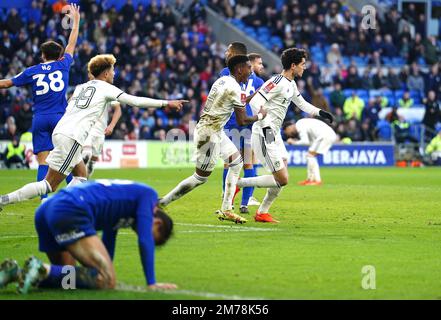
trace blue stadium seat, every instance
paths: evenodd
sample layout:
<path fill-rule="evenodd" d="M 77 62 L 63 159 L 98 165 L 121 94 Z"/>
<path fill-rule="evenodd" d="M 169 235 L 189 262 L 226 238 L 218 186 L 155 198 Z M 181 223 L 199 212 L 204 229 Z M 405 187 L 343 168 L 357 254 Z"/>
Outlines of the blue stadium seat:
<path fill-rule="evenodd" d="M 392 63 L 397 66 L 404 66 L 406 63 L 405 59 L 401 57 L 393 57 L 392 59 Z"/>
<path fill-rule="evenodd" d="M 397 101 L 403 97 L 404 91 L 405 90 L 401 90 L 399 89 L 394 91 L 395 99 Z"/>
<path fill-rule="evenodd" d="M 379 120 L 377 123 L 378 135 L 380 140 L 387 140 L 387 141 L 391 140 L 392 136 L 392 129 L 388 121 L 384 120 Z"/>
<path fill-rule="evenodd" d="M 351 96 L 353 91 L 355 90 L 356 91 L 355 89 L 344 89 L 343 92 L 346 97 L 350 97 Z"/>

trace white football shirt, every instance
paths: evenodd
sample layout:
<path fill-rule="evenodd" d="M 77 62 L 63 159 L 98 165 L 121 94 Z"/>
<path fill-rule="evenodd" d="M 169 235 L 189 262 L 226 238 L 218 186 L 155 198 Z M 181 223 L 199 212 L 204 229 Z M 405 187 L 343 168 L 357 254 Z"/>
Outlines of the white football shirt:
<path fill-rule="evenodd" d="M 280 132 L 281 128 L 291 101 L 295 103 L 301 110 L 312 115 L 318 115 L 319 109 L 307 102 L 301 95 L 294 80 L 291 80 L 280 74 L 272 77 L 264 83 L 249 103 L 256 115 L 262 105 L 267 112 L 267 116 L 253 125 L 253 131 L 261 131 L 261 128 L 270 127 L 276 132 Z"/>
<path fill-rule="evenodd" d="M 105 122 L 104 128 L 101 133 L 104 133 L 105 126 L 107 126 L 107 120 L 108 108 L 111 102 L 118 99 L 124 92 L 113 85 L 101 80 L 93 80 L 77 86 L 69 102 L 65 113 L 56 126 L 53 133 L 62 134 L 73 139 L 83 146 L 85 141 L 91 130 L 97 123 L 101 121 L 101 125 Z"/>
<path fill-rule="evenodd" d="M 202 128 L 210 129 L 214 131 L 221 131 L 230 118 L 234 108 L 245 108 L 246 95 L 239 84 L 232 75 L 222 77 L 216 80 L 211 89 L 207 98 L 203 112 L 199 121 L 197 127 Z"/>
<path fill-rule="evenodd" d="M 316 119 L 310 118 L 305 118 L 296 122 L 296 126 L 300 139 L 296 144 L 305 144 L 309 145 L 314 141 L 318 139 L 325 138 L 335 138 L 336 135 L 332 128 L 322 121 Z"/>

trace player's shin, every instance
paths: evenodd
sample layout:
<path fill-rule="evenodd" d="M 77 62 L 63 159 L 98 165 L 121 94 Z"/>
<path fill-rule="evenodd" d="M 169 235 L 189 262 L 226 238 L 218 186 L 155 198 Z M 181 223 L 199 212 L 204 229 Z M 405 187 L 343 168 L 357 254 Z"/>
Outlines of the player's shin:
<path fill-rule="evenodd" d="M 79 267 L 68 265 L 63 266 L 61 265 L 49 265 L 49 271 L 47 277 L 38 284 L 38 287 L 43 288 L 53 288 L 76 289 L 95 289 L 99 288 L 98 271 L 92 268 Z"/>
<path fill-rule="evenodd" d="M 187 178 L 182 181 L 171 191 L 160 200 L 160 205 L 166 206 L 171 202 L 176 200 L 180 198 L 192 190 L 200 185 L 205 183 L 209 177 L 203 177 L 195 173 L 193 175 Z"/>
<path fill-rule="evenodd" d="M 246 187 L 253 187 L 251 186 L 262 188 L 268 188 L 279 187 L 279 185 L 275 179 L 273 175 L 262 175 L 264 176 L 260 176 L 252 178 L 243 178 L 238 180 L 237 186 L 241 188 Z"/>
<path fill-rule="evenodd" d="M 307 157 L 308 167 L 308 180 L 320 182 L 321 180 L 319 165 L 316 157 L 314 156 L 309 156 Z M 311 172 L 311 178 L 309 178 L 309 169 Z"/>
<path fill-rule="evenodd" d="M 42 181 L 30 183 L 15 191 L 1 197 L 0 200 L 0 204 L 3 205 L 15 203 L 23 201 L 32 199 L 36 197 L 44 195 L 53 191 L 50 185 L 47 180 L 42 180 Z"/>
<path fill-rule="evenodd" d="M 250 198 L 252 196 L 254 189 L 254 187 L 245 187 L 243 190 L 241 206 L 247 206 Z M 251 178 L 255 177 L 255 172 L 254 168 L 250 168 L 252 169 L 244 169 L 244 178 Z"/>
<path fill-rule="evenodd" d="M 315 157 L 311 155 L 308 154 L 306 158 L 307 162 L 307 180 L 312 181 L 314 180 L 314 171 L 313 169 Z"/>
<path fill-rule="evenodd" d="M 268 213 L 271 206 L 274 201 L 278 196 L 280 193 L 282 189 L 283 188 L 277 187 L 273 188 L 268 188 L 267 192 L 258 210 L 259 213 Z"/>
<path fill-rule="evenodd" d="M 233 161 L 232 161 L 229 167 L 228 173 L 226 178 L 224 194 L 222 206 L 222 211 L 232 210 L 232 200 L 236 189 L 236 185 L 243 165 L 242 158 L 238 157 Z"/>

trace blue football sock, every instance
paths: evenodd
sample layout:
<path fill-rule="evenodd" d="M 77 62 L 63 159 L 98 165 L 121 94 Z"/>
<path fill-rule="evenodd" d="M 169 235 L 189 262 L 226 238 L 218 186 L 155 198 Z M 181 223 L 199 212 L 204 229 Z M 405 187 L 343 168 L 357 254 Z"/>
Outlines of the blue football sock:
<path fill-rule="evenodd" d="M 68 267 L 72 268 L 72 266 L 51 265 L 50 272 L 47 278 L 40 282 L 38 286 L 42 288 L 62 288 L 62 281 L 64 277 L 70 277 L 71 280 L 76 282 L 74 284 L 76 289 L 97 289 L 97 283 L 96 281 L 98 273 L 96 269 L 91 268 L 79 267 L 74 267 L 75 271 L 75 274 L 69 274 L 69 269 L 64 270 L 63 274 L 63 267 Z M 70 284 L 69 282 L 67 279 L 67 283 Z"/>
<path fill-rule="evenodd" d="M 254 187 L 244 187 L 243 190 L 241 206 L 247 206 L 248 204 L 248 202 L 254 191 Z M 255 172 L 254 168 L 250 169 L 244 169 L 244 178 L 253 177 L 255 177 Z"/>
<path fill-rule="evenodd" d="M 42 181 L 46 176 L 49 168 L 48 165 L 40 165 L 38 166 L 37 175 L 37 181 Z M 46 195 L 42 195 L 40 198 L 42 199 L 47 198 L 47 193 Z"/>
<path fill-rule="evenodd" d="M 69 174 L 66 178 L 65 180 L 68 185 L 72 180 L 73 178 L 72 174 Z"/>
<path fill-rule="evenodd" d="M 228 172 L 229 169 L 227 168 L 225 169 L 224 167 L 223 176 L 223 185 L 222 183 L 223 188 L 222 191 L 223 189 L 223 193 L 225 189 L 225 183 Z"/>
<path fill-rule="evenodd" d="M 50 270 L 48 277 L 39 283 L 38 286 L 42 288 L 61 288 L 61 284 L 62 280 L 65 275 L 65 274 L 62 273 L 62 270 L 63 266 L 59 265 L 51 265 Z"/>

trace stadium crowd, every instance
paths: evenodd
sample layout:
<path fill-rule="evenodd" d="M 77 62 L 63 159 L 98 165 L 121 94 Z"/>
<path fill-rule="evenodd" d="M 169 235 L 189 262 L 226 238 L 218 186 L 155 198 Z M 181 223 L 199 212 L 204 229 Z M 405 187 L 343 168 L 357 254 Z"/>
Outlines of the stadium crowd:
<path fill-rule="evenodd" d="M 395 9 L 390 10 L 373 33 L 357 28 L 359 17 L 338 2 L 310 1 L 306 4 L 296 0 L 284 3 L 280 1 L 264 1 L 264 5 L 257 1 L 235 1 L 236 5 L 231 7 L 231 1 L 212 1 L 207 3 L 227 16 L 241 19 L 255 27 L 271 25 L 274 33 L 283 37 L 284 46 L 303 46 L 311 52 L 312 63 L 298 85 L 304 97 L 312 103 L 334 113 L 337 119 L 335 129 L 341 139 L 346 138 L 355 141 L 378 140 L 378 112 L 386 106 L 408 108 L 423 102 L 429 111 L 423 119 L 433 129 L 440 120 L 439 104 L 436 100 L 441 98 L 440 49 L 434 37 L 426 38 L 420 14 L 416 21 L 397 22 L 402 20 Z M 136 108 L 123 108 L 123 116 L 112 135 L 111 139 L 153 139 L 164 140 L 168 130 L 179 127 L 188 133 L 190 120 L 197 121 L 210 87 L 223 67 L 225 46 L 216 41 L 207 23 L 203 4 L 194 0 L 188 9 L 184 9 L 183 1 L 176 1 L 174 8 L 181 17 L 177 19 L 169 5 L 153 1 L 147 6 L 134 6 L 131 0 L 118 9 L 107 6 L 105 1 L 81 0 L 82 16 L 79 41 L 70 77 L 71 93 L 74 86 L 87 80 L 87 61 L 97 53 L 113 53 L 117 59 L 115 85 L 132 94 L 167 99 L 189 98 L 190 102 L 180 113 L 167 110 L 140 110 Z M 60 12 L 65 0 L 56 1 L 33 1 L 30 8 L 5 10 L 0 8 L 1 39 L 0 44 L 0 78 L 9 78 L 19 73 L 26 67 L 40 62 L 38 45 L 49 38 L 55 38 L 62 43 L 66 42 L 68 31 L 62 29 Z M 31 97 L 27 89 L 0 90 L 0 139 L 9 139 L 30 129 L 32 122 Z M 378 66 L 387 66 L 384 59 L 397 56 L 407 60 L 400 69 L 390 67 L 384 74 Z M 361 73 L 358 63 L 343 64 L 345 56 L 363 57 L 368 63 Z M 318 47 L 322 52 L 328 46 L 326 61 L 316 60 Z M 287 116 L 287 120 L 300 118 L 298 110 L 294 109 Z M 384 96 L 380 89 L 395 90 L 393 96 Z M 379 94 L 368 96 L 373 89 L 379 89 Z M 273 48 L 278 54 L 282 48 Z M 266 70 L 267 76 L 275 70 Z"/>

